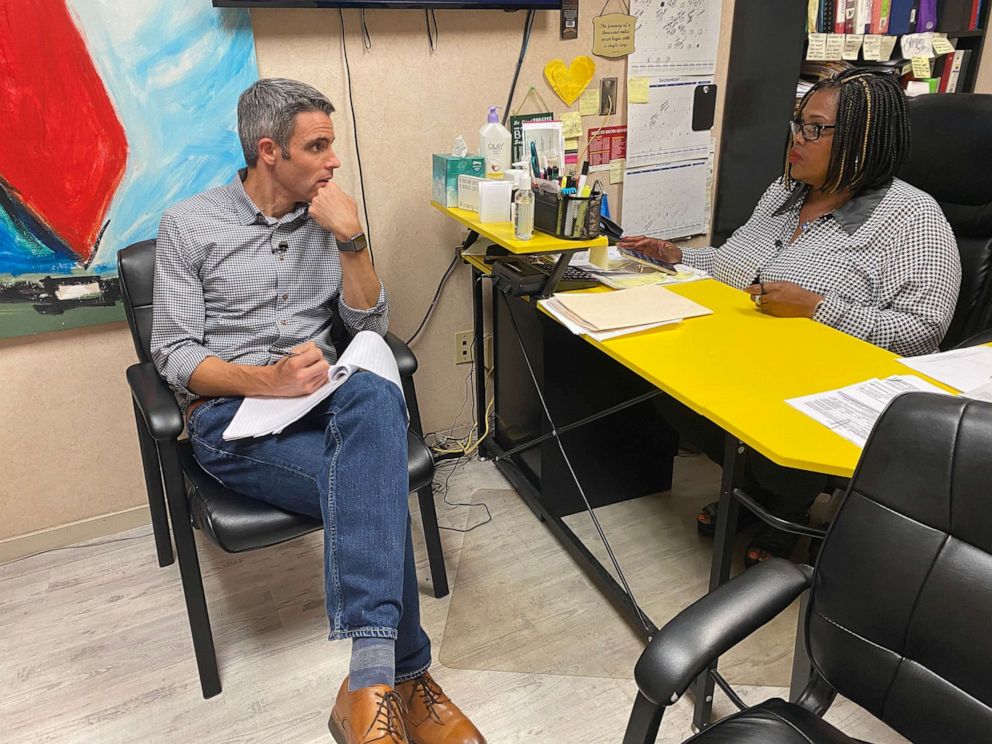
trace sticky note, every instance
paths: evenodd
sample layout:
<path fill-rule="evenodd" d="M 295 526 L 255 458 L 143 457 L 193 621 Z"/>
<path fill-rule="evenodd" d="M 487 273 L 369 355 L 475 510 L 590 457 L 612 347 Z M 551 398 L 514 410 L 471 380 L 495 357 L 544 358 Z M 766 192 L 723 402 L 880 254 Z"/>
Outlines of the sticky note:
<path fill-rule="evenodd" d="M 825 59 L 833 61 L 837 61 L 842 60 L 845 42 L 845 35 L 841 34 L 827 34 L 825 44 Z"/>
<path fill-rule="evenodd" d="M 954 47 L 946 37 L 942 36 L 934 36 L 932 43 L 933 50 L 937 55 L 941 55 L 951 53 L 955 51 Z"/>
<path fill-rule="evenodd" d="M 577 151 L 579 148 L 579 141 L 578 136 L 581 136 L 581 130 L 579 134 L 576 138 L 566 138 L 564 142 L 564 146 L 566 151 Z"/>
<path fill-rule="evenodd" d="M 628 81 L 627 99 L 628 103 L 632 103 L 645 104 L 649 102 L 649 79 L 646 77 L 630 77 Z"/>
<path fill-rule="evenodd" d="M 579 99 L 579 110 L 580 116 L 592 116 L 599 115 L 600 103 L 599 89 L 598 86 L 591 86 L 582 93 Z"/>
<path fill-rule="evenodd" d="M 912 58 L 912 67 L 913 77 L 917 79 L 925 79 L 930 78 L 931 74 L 930 63 L 929 58 L 924 56 L 917 56 Z"/>
<path fill-rule="evenodd" d="M 563 112 L 560 118 L 562 129 L 562 137 L 565 139 L 576 139 L 582 135 L 582 125 L 580 112 Z"/>
<path fill-rule="evenodd" d="M 842 56 L 844 60 L 857 61 L 862 44 L 864 40 L 864 35 L 854 34 L 847 34 L 845 38 L 844 48 Z"/>
<path fill-rule="evenodd" d="M 609 165 L 609 179 L 611 184 L 618 184 L 623 182 L 625 169 L 625 159 L 613 159 Z"/>
<path fill-rule="evenodd" d="M 814 33 L 808 34 L 808 46 L 806 59 L 812 61 L 821 61 L 826 59 L 826 34 Z"/>
<path fill-rule="evenodd" d="M 594 247 L 589 249 L 589 262 L 603 269 L 609 269 L 609 246 L 602 246 L 600 247 Z"/>
<path fill-rule="evenodd" d="M 879 35 L 866 35 L 864 39 L 863 56 L 865 61 L 880 61 L 881 40 L 883 38 Z"/>
<path fill-rule="evenodd" d="M 880 44 L 880 61 L 886 61 L 890 60 L 896 44 L 898 37 L 894 36 L 882 36 Z"/>

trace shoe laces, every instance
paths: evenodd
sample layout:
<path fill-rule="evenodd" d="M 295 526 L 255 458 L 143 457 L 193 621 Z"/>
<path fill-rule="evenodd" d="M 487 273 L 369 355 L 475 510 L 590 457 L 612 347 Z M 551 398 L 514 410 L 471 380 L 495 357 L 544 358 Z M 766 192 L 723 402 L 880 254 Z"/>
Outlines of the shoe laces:
<path fill-rule="evenodd" d="M 443 701 L 444 694 L 440 687 L 435 683 L 426 674 L 414 680 L 414 694 L 420 694 L 424 702 L 428 715 L 438 723 L 443 723 L 435 710 L 435 706 Z"/>
<path fill-rule="evenodd" d="M 401 713 L 404 709 L 402 698 L 396 691 L 391 690 L 385 693 L 375 693 L 379 701 L 375 716 L 364 738 L 364 742 L 372 742 L 391 737 L 398 741 L 406 741 L 406 732 Z M 374 738 L 369 738 L 372 733 L 383 734 Z"/>

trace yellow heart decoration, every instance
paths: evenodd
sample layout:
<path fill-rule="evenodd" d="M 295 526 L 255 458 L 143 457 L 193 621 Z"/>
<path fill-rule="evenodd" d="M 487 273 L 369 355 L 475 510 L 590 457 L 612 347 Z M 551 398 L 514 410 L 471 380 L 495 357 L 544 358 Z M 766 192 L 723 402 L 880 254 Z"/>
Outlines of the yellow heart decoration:
<path fill-rule="evenodd" d="M 577 99 L 593 78 L 596 68 L 594 61 L 586 55 L 574 57 L 570 65 L 566 66 L 565 62 L 561 59 L 554 59 L 546 64 L 544 70 L 545 76 L 551 87 L 567 106 L 571 106 Z"/>

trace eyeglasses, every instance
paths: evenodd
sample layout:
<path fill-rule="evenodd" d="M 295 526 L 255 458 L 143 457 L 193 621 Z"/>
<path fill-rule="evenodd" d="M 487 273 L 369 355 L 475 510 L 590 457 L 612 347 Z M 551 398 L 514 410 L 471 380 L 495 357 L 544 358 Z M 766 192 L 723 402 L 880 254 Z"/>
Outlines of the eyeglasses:
<path fill-rule="evenodd" d="M 799 119 L 794 119 L 789 122 L 790 130 L 793 138 L 801 133 L 804 140 L 808 142 L 812 142 L 819 139 L 824 130 L 836 128 L 836 125 L 832 125 L 816 123 L 807 123 Z"/>

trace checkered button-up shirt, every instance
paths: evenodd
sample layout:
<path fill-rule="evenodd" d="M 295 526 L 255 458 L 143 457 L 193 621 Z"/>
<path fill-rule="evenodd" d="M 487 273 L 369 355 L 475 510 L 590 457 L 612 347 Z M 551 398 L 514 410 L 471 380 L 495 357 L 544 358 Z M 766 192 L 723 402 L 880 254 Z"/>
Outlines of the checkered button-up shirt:
<path fill-rule="evenodd" d="M 309 217 L 305 203 L 278 220 L 264 216 L 247 195 L 242 184 L 243 171 L 230 183 L 179 202 L 163 214 L 157 239 L 151 348 L 154 364 L 175 392 L 183 412 L 197 396 L 187 388 L 195 368 L 210 355 L 241 365 L 269 365 L 279 360 L 269 349 L 287 350 L 312 339 L 332 365 L 338 356 L 329 335 L 334 313 L 339 311 L 345 326 L 353 331 L 370 330 L 385 334 L 389 310 L 382 285 L 376 305 L 366 310 L 351 309 L 343 300 L 341 262 L 334 237 Z"/>
<path fill-rule="evenodd" d="M 767 189 L 750 218 L 721 248 L 683 249 L 685 263 L 710 272 L 716 279 L 741 289 L 759 281 L 787 281 L 825 297 L 813 317 L 820 322 L 904 356 L 932 353 L 949 327 L 959 291 L 961 275 L 960 259 L 954 235 L 938 204 L 928 194 L 896 178 L 887 187 L 863 192 L 832 212 L 817 218 L 793 243 L 789 242 L 799 225 L 800 213 L 808 188 L 801 185 L 791 192 L 779 179 Z"/>

